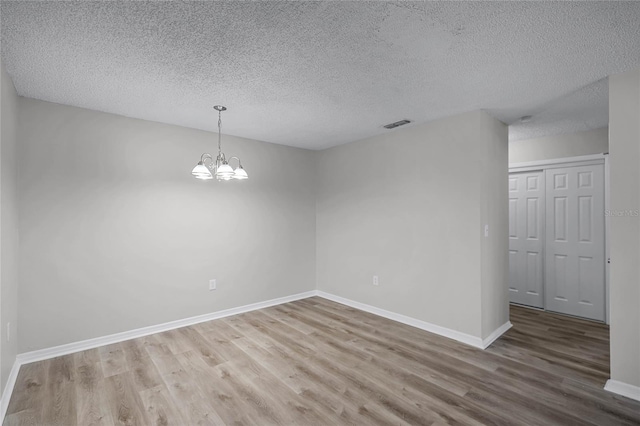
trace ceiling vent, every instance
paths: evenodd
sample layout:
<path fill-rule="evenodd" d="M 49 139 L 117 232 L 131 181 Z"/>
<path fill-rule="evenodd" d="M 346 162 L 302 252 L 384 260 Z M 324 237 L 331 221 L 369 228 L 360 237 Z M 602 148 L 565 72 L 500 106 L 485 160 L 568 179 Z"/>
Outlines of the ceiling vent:
<path fill-rule="evenodd" d="M 403 125 L 409 124 L 412 121 L 404 119 L 406 120 L 403 120 L 388 124 L 384 126 L 383 127 L 387 129 L 393 129 Z"/>

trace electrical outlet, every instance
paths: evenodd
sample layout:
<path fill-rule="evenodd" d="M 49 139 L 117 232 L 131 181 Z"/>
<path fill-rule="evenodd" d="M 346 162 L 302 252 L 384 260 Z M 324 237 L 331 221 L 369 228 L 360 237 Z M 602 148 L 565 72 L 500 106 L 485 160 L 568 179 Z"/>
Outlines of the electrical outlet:
<path fill-rule="evenodd" d="M 11 324 L 9 321 L 7 324 L 7 335 L 6 333 L 7 338 L 7 342 L 11 341 L 10 340 L 10 336 Z"/>
<path fill-rule="evenodd" d="M 217 286 L 217 284 L 216 279 L 211 279 L 209 282 L 209 291 L 216 290 Z"/>
<path fill-rule="evenodd" d="M 373 278 L 373 285 L 378 286 L 379 284 L 379 280 L 377 275 L 374 275 Z"/>

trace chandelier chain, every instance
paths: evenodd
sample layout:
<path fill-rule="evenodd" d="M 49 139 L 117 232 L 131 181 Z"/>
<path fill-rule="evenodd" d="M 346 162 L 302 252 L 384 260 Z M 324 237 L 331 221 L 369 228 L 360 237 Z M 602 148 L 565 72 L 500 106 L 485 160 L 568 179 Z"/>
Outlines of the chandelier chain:
<path fill-rule="evenodd" d="M 219 112 L 218 127 L 218 147 L 219 155 L 220 157 L 221 151 L 221 112 L 219 109 L 218 114 Z"/>

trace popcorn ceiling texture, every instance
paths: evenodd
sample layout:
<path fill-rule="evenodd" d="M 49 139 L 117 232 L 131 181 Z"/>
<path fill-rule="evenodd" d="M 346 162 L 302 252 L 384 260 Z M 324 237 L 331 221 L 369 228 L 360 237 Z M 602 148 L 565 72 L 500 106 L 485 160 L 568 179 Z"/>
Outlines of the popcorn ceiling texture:
<path fill-rule="evenodd" d="M 591 130 L 608 126 L 609 116 L 608 79 L 605 78 L 596 82 L 553 100 L 534 109 L 528 114 L 533 116 L 531 121 L 526 123 L 514 122 L 509 128 L 509 141 L 537 138 Z"/>
<path fill-rule="evenodd" d="M 515 123 L 521 115 L 534 115 L 531 122 L 512 126 L 512 140 L 585 130 L 607 125 L 607 75 L 640 67 L 640 2 L 132 2 L 1 2 L 2 59 L 20 95 L 70 105 L 207 130 L 216 130 L 215 103 L 229 107 L 223 118 L 223 133 L 298 147 L 320 149 L 383 133 L 382 125 L 406 118 L 420 123 L 471 110 L 483 108 L 505 123 Z"/>

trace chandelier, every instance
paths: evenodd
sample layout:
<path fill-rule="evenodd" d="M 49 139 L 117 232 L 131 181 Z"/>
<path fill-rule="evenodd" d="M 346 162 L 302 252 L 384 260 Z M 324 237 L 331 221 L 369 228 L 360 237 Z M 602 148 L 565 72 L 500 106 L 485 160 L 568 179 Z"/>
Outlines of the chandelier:
<path fill-rule="evenodd" d="M 223 106 L 217 105 L 213 107 L 218 113 L 218 154 L 215 161 L 210 153 L 203 153 L 200 160 L 191 172 L 195 178 L 203 180 L 210 180 L 215 176 L 218 181 L 227 181 L 233 179 L 243 180 L 249 178 L 246 172 L 243 168 L 239 158 L 234 156 L 227 160 L 224 153 L 221 150 L 221 113 L 228 109 Z M 228 163 L 233 159 L 237 160 L 238 164 L 237 168 L 233 169 Z"/>

